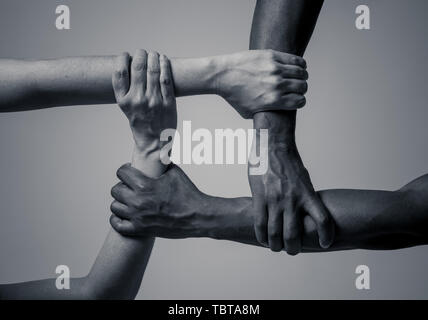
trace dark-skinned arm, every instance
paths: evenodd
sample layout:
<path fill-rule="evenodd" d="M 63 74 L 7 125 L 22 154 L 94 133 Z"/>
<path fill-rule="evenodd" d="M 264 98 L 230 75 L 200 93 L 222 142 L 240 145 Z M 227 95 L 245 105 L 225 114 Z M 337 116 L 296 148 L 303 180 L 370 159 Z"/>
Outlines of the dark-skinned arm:
<path fill-rule="evenodd" d="M 114 187 L 115 200 L 112 204 L 113 217 L 119 217 L 127 222 L 126 226 L 116 223 L 116 218 L 111 219 L 112 225 L 118 232 L 135 237 L 149 234 L 159 237 L 177 239 L 195 237 L 205 237 L 260 246 L 253 229 L 252 198 L 238 198 L 230 199 L 214 197 L 201 193 L 179 167 L 174 166 L 158 179 L 150 179 L 126 164 L 119 169 L 118 175 L 126 178 L 122 179 L 122 185 Z M 322 252 L 355 249 L 383 250 L 404 248 L 419 245 L 428 244 L 428 174 L 413 181 L 397 191 L 353 190 L 328 190 L 316 192 L 331 213 L 337 228 L 336 241 L 328 248 L 322 248 L 319 244 L 319 238 L 314 221 L 308 215 L 303 220 L 302 252 Z M 127 190 L 126 185 L 132 183 L 143 187 L 136 190 Z"/>
<path fill-rule="evenodd" d="M 268 171 L 262 175 L 251 175 L 252 166 L 250 161 L 249 180 L 253 197 L 254 223 L 256 237 L 261 244 L 268 246 L 274 251 L 286 250 L 289 254 L 294 255 L 301 251 L 304 230 L 303 221 L 306 216 L 310 216 L 316 224 L 321 246 L 327 248 L 332 244 L 334 237 L 334 224 L 328 211 L 315 191 L 308 173 L 299 154 L 295 141 L 296 111 L 286 112 L 261 112 L 254 115 L 254 127 L 258 133 L 260 129 L 269 129 L 268 158 Z M 314 29 L 320 11 L 323 4 L 323 0 L 258 0 L 255 10 L 250 41 L 250 49 L 271 49 L 303 56 Z M 260 143 L 260 136 L 256 134 L 253 149 Z M 304 98 L 300 103 L 305 103 Z"/>

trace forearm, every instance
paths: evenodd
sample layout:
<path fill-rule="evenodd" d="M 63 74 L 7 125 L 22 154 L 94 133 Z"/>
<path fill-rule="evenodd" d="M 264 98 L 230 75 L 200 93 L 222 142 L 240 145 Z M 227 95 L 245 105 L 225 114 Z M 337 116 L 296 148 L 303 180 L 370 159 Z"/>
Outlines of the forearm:
<path fill-rule="evenodd" d="M 85 286 L 86 280 L 85 278 L 72 278 L 70 281 L 70 289 L 59 290 L 56 286 L 56 279 L 48 279 L 21 283 L 0 285 L 0 300 L 77 300 L 90 299 L 90 295 Z"/>
<path fill-rule="evenodd" d="M 1 59 L 0 64 L 0 112 L 6 112 L 21 111 L 59 106 L 80 105 L 105 104 L 115 103 L 111 77 L 114 70 L 115 56 L 102 56 L 98 57 L 82 57 L 51 60 L 29 61 Z M 224 56 L 189 59 L 171 59 L 176 96 L 216 93 L 217 76 L 223 67 Z"/>
<path fill-rule="evenodd" d="M 153 245 L 154 239 L 138 239 L 125 238 L 121 236 L 112 229 L 108 235 L 100 252 L 90 272 L 86 277 L 76 278 L 71 278 L 69 289 L 58 289 L 56 285 L 56 279 L 47 279 L 21 283 L 0 285 L 0 299 L 9 300 L 87 300 L 114 299 L 134 299 L 138 292 L 151 251 Z"/>
<path fill-rule="evenodd" d="M 313 32 L 318 16 L 323 4 L 323 0 L 303 0 L 299 1 L 289 0 L 258 0 L 254 14 L 250 40 L 250 49 L 271 49 L 301 56 L 303 56 Z M 254 127 L 257 129 L 266 128 L 267 122 L 270 122 L 268 129 L 275 130 L 282 129 L 283 137 L 288 142 L 294 140 L 294 136 L 296 115 L 296 111 L 282 112 L 282 117 L 276 112 L 265 112 L 264 115 L 255 115 L 254 120 Z"/>
<path fill-rule="evenodd" d="M 139 290 L 144 273 L 149 260 L 154 243 L 154 238 L 130 238 L 122 236 L 111 228 L 107 237 L 89 274 L 85 279 L 85 292 L 89 292 L 89 296 L 93 299 L 134 299 Z"/>
<path fill-rule="evenodd" d="M 38 299 L 42 300 L 61 299 L 83 300 L 108 299 L 134 299 L 139 289 L 154 243 L 154 238 L 150 237 L 142 238 L 131 238 L 123 236 L 111 229 L 102 247 L 90 272 L 86 277 L 70 279 L 70 289 L 58 290 L 54 279 L 50 279 L 7 285 L 0 285 L 0 299 Z M 145 153 L 135 150 L 132 165 L 149 176 L 154 178 L 162 174 L 165 168 L 158 158 L 151 154 L 147 158 Z"/>
<path fill-rule="evenodd" d="M 316 226 L 311 217 L 306 216 L 304 221 L 303 252 L 321 252 L 354 249 L 361 249 L 382 250 L 403 248 L 428 243 L 426 232 L 428 224 L 428 205 L 422 201 L 424 195 L 416 195 L 412 192 L 402 191 L 391 192 L 379 191 L 347 190 L 328 190 L 318 192 L 323 202 L 330 212 L 336 224 L 336 236 L 334 244 L 329 249 L 322 249 L 319 244 Z M 254 232 L 251 205 L 251 198 L 244 198 L 228 199 L 209 197 L 207 209 L 208 216 L 204 219 L 210 223 L 204 223 L 209 227 L 199 236 L 207 236 L 215 239 L 228 240 L 259 246 Z"/>
<path fill-rule="evenodd" d="M 88 277 L 86 285 L 97 299 L 134 299 L 139 290 L 144 273 L 150 257 L 155 240 L 153 237 L 144 237 L 134 238 L 122 236 L 111 228 L 108 236 Z M 166 170 L 166 166 L 162 164 L 156 152 L 149 154 L 134 146 L 134 150 L 131 165 L 135 168 L 141 171 L 147 176 L 153 178 L 159 177 Z"/>

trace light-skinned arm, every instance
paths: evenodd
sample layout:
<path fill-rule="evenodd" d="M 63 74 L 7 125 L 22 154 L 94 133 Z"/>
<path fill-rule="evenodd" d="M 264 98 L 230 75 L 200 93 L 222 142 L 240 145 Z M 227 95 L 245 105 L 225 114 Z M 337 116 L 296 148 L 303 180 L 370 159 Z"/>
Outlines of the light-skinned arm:
<path fill-rule="evenodd" d="M 128 53 L 115 58 L 114 67 L 113 84 L 116 100 L 128 119 L 134 136 L 135 144 L 132 163 L 133 168 L 153 178 L 160 176 L 167 168 L 160 162 L 159 153 L 154 146 L 159 139 L 159 130 L 176 127 L 176 106 L 170 67 L 168 59 L 155 53 L 148 54 L 140 50 L 135 55 L 130 69 L 131 62 Z M 54 279 L 50 279 L 16 284 L 0 285 L 0 299 L 71 299 L 75 300 L 92 299 L 134 299 L 139 289 L 154 243 L 154 238 L 150 236 L 137 238 L 125 237 L 111 229 L 89 274 L 85 277 L 70 279 L 70 290 L 57 290 Z"/>
<path fill-rule="evenodd" d="M 307 78 L 307 71 L 298 66 L 302 59 L 293 55 L 265 50 L 247 51 L 219 56 L 199 58 L 172 59 L 171 64 L 176 96 L 207 94 L 218 94 L 228 101 L 244 118 L 251 118 L 254 113 L 263 110 L 294 110 L 302 107 L 302 86 L 295 84 L 297 78 L 304 83 Z M 61 106 L 103 104 L 115 103 L 114 93 L 111 82 L 111 75 L 114 69 L 117 56 L 100 56 L 98 57 L 82 57 L 32 61 L 5 59 L 0 59 L 0 112 L 13 112 Z M 284 95 L 284 85 L 295 88 Z"/>

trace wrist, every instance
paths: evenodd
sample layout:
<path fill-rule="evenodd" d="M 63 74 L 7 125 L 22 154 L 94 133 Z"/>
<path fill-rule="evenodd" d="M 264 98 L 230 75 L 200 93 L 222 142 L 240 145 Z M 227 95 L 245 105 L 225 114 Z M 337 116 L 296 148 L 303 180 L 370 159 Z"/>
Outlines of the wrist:
<path fill-rule="evenodd" d="M 206 208 L 204 216 L 204 220 L 206 221 L 204 229 L 204 237 L 207 237 L 218 240 L 228 240 L 233 239 L 239 236 L 239 234 L 249 226 L 252 230 L 252 218 L 248 216 L 248 208 L 251 203 L 242 198 L 229 199 L 209 196 L 206 196 Z"/>
<path fill-rule="evenodd" d="M 289 111 L 285 112 L 260 112 L 255 114 L 253 118 L 253 125 L 256 130 L 256 135 L 258 136 L 260 132 L 260 129 L 268 129 L 268 137 L 269 147 L 274 147 L 278 144 L 282 144 L 291 147 L 295 146 L 295 137 L 296 115 L 296 111 Z"/>
<path fill-rule="evenodd" d="M 149 177 L 153 178 L 157 178 L 165 172 L 167 165 L 163 164 L 160 158 L 160 150 L 153 150 L 149 148 L 142 148 L 134 144 L 134 149 L 132 159 L 132 166 L 142 172 Z"/>
<path fill-rule="evenodd" d="M 184 70 L 189 70 L 193 71 L 194 77 L 192 88 L 183 93 L 184 95 L 207 94 L 216 94 L 220 95 L 220 92 L 222 88 L 221 83 L 221 76 L 225 69 L 222 56 L 212 56 L 208 57 L 183 59 L 178 60 L 176 64 L 178 67 L 179 63 Z"/>
<path fill-rule="evenodd" d="M 152 138 L 141 137 L 135 138 L 137 137 L 134 133 L 134 151 L 139 153 L 139 154 L 148 156 L 152 154 L 159 154 L 161 150 L 168 142 L 163 141 L 162 142 L 160 138 L 156 138 L 150 137 Z"/>
<path fill-rule="evenodd" d="M 224 98 L 227 96 L 229 87 L 226 82 L 227 74 L 230 69 L 231 71 L 232 55 L 220 55 L 218 56 L 209 57 L 210 63 L 211 75 L 211 85 L 214 91 L 214 93 Z"/>
<path fill-rule="evenodd" d="M 225 72 L 227 72 L 227 60 L 228 62 L 227 56 L 223 55 L 215 56 L 204 58 L 208 61 L 206 61 L 209 77 L 207 85 L 211 92 L 212 93 L 220 96 L 224 96 L 226 88 L 223 79 Z"/>

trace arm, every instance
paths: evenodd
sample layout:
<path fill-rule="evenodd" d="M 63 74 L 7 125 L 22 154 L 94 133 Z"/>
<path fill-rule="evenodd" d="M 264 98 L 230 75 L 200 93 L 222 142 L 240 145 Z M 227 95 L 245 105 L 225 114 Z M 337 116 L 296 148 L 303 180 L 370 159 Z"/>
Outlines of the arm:
<path fill-rule="evenodd" d="M 154 54 L 147 55 L 139 51 L 132 63 L 132 79 L 129 81 L 129 55 L 122 55 L 115 61 L 113 83 L 118 103 L 130 121 L 135 140 L 135 145 L 132 166 L 150 177 L 157 177 L 164 172 L 165 167 L 160 161 L 159 154 L 160 150 L 153 149 L 153 144 L 150 140 L 153 130 L 162 130 L 155 123 L 162 123 L 168 126 L 176 127 L 176 108 L 169 65 L 165 56 L 159 64 L 159 56 Z M 70 279 L 70 290 L 57 290 L 53 279 L 0 286 L 0 298 L 5 299 L 133 299 L 138 292 L 154 243 L 154 237 L 137 238 L 125 238 L 112 229 L 109 233 L 99 254 L 88 276 L 81 278 Z M 147 103 L 154 95 L 158 100 L 152 107 L 163 112 L 157 112 L 150 122 L 147 118 Z M 157 72 L 147 72 L 147 77 L 144 70 L 135 68 L 140 63 L 147 65 L 149 70 L 157 70 Z M 169 80 L 168 85 L 160 84 L 160 78 Z M 150 86 L 153 90 L 144 92 L 142 88 Z M 136 117 L 141 115 L 138 121 L 133 121 Z"/>
<path fill-rule="evenodd" d="M 300 91 L 292 90 L 293 95 L 286 97 L 278 96 L 278 86 L 289 77 L 307 79 L 306 71 L 296 65 L 293 61 L 293 56 L 277 52 L 273 53 L 266 51 L 257 51 L 253 52 L 243 52 L 213 57 L 181 59 L 171 59 L 171 65 L 175 87 L 175 96 L 181 96 L 201 94 L 218 94 L 222 96 L 245 118 L 251 118 L 254 113 L 263 110 L 293 110 L 304 105 L 296 105 L 295 99 L 301 99 Z M 116 103 L 111 81 L 111 75 L 114 70 L 116 56 L 101 56 L 99 57 L 83 57 L 48 60 L 31 61 L 0 59 L 0 112 L 22 111 L 60 106 L 102 104 Z M 277 59 L 285 62 L 276 63 Z M 277 78 L 271 76 L 280 74 Z"/>
<path fill-rule="evenodd" d="M 59 106 L 101 104 L 111 104 L 116 102 L 112 85 L 111 75 L 115 69 L 116 56 L 101 56 L 97 57 L 85 57 L 67 58 L 52 60 L 26 61 L 0 59 L 0 95 L 2 99 L 0 106 L 0 111 L 23 111 L 31 109 L 45 108 Z M 215 85 L 216 73 L 220 71 L 220 57 L 208 57 L 197 59 L 176 59 L 172 63 L 176 80 L 176 91 L 179 96 L 194 94 L 215 93 Z"/>
<path fill-rule="evenodd" d="M 256 130 L 269 129 L 268 155 L 269 159 L 267 172 L 262 175 L 252 175 L 250 164 L 249 180 L 253 197 L 254 223 L 255 231 L 258 241 L 265 246 L 269 246 L 274 251 L 279 251 L 284 248 L 291 255 L 301 252 L 303 219 L 306 215 L 310 215 L 316 223 L 321 246 L 327 247 L 332 244 L 334 236 L 334 224 L 327 210 L 314 190 L 309 175 L 302 162 L 295 141 L 296 111 L 290 111 L 286 112 L 261 112 L 254 115 L 254 126 Z M 310 39 L 324 0 L 258 0 L 255 11 L 252 28 L 250 44 L 250 49 L 271 49 L 296 54 L 302 56 Z M 253 146 L 253 150 L 261 142 L 257 134 Z"/>
<path fill-rule="evenodd" d="M 129 221 L 129 225 L 125 227 L 112 224 L 117 231 L 131 235 L 148 234 L 168 238 L 206 237 L 260 246 L 253 229 L 252 198 L 241 198 L 229 199 L 212 197 L 200 192 L 181 169 L 174 166 L 158 180 L 149 179 L 137 171 L 125 165 L 119 170 L 121 176 L 127 176 L 121 181 L 144 184 L 147 189 L 131 192 L 125 198 L 121 190 L 114 191 L 115 201 L 112 205 L 113 213 Z M 395 191 L 339 190 L 321 191 L 317 193 L 330 212 L 336 224 L 337 231 L 335 244 L 328 248 L 322 248 L 319 244 L 319 239 L 314 221 L 310 216 L 306 216 L 303 223 L 303 234 L 302 251 L 307 252 L 318 252 L 357 249 L 388 250 L 428 244 L 428 174 Z M 136 203 L 135 199 L 141 199 L 139 206 L 133 206 L 131 202 Z"/>
<path fill-rule="evenodd" d="M 133 299 L 138 292 L 141 282 L 151 251 L 154 242 L 154 238 L 142 239 L 138 240 L 123 237 L 113 230 L 111 230 L 106 239 L 89 274 L 85 277 L 79 278 L 70 278 L 70 290 L 58 290 L 55 283 L 56 279 L 47 279 L 36 281 L 13 284 L 0 285 L 0 299 L 11 300 L 83 300 L 110 299 Z"/>

